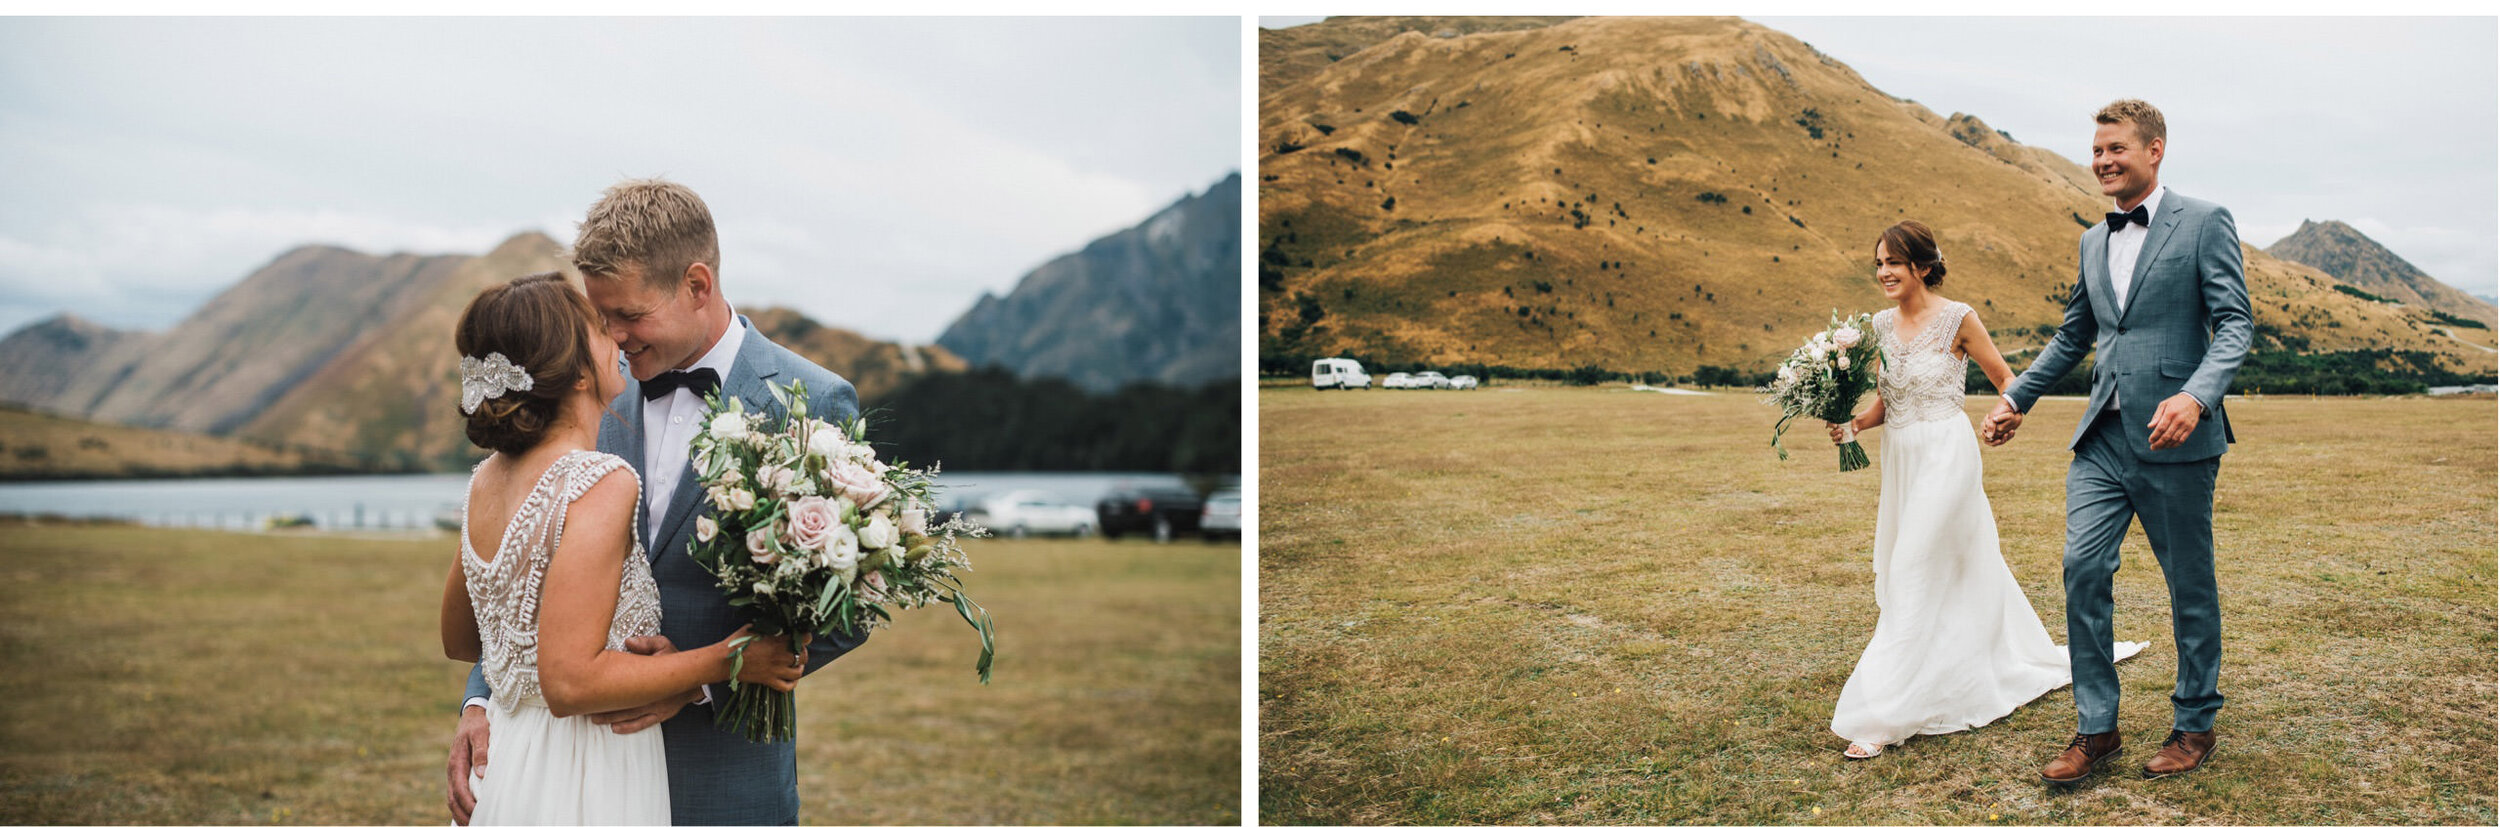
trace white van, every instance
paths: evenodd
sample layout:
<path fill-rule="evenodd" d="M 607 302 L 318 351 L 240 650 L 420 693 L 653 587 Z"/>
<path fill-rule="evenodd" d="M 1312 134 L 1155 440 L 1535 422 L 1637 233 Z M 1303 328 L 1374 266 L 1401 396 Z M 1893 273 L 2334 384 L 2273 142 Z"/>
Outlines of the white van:
<path fill-rule="evenodd" d="M 1312 362 L 1312 382 L 1315 389 L 1325 390 L 1331 388 L 1350 389 L 1361 388 L 1368 389 L 1371 385 L 1371 380 L 1356 360 L 1344 358 L 1321 358 Z"/>

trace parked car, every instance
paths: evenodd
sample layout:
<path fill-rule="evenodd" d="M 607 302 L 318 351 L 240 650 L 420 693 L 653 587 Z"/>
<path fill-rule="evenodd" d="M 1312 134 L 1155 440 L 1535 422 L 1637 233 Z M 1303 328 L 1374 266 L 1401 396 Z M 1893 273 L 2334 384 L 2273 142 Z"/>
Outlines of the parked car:
<path fill-rule="evenodd" d="M 1312 362 L 1312 382 L 1315 389 L 1323 390 L 1331 388 L 1350 389 L 1368 389 L 1373 382 L 1356 360 L 1344 358 L 1321 358 Z"/>
<path fill-rule="evenodd" d="M 1243 504 L 1240 491 L 1236 487 L 1216 490 L 1206 498 L 1202 507 L 1199 526 L 1203 537 L 1210 544 L 1226 538 L 1237 539 L 1242 535 Z"/>
<path fill-rule="evenodd" d="M 1167 542 L 1178 534 L 1199 531 L 1203 503 L 1194 492 L 1180 488 L 1121 486 L 1107 493 L 1096 504 L 1096 515 L 1099 528 L 1105 538 L 1115 539 L 1129 534 L 1144 534 L 1159 542 Z"/>
<path fill-rule="evenodd" d="M 1099 527 L 1094 509 L 1058 502 L 1041 491 L 1019 490 L 982 501 L 967 512 L 966 518 L 985 527 L 995 534 L 1021 538 L 1033 534 L 1058 534 L 1082 537 L 1092 535 Z"/>
<path fill-rule="evenodd" d="M 1452 387 L 1451 381 L 1442 374 L 1436 371 L 1426 371 L 1414 375 L 1410 380 L 1415 388 L 1448 389 Z"/>
<path fill-rule="evenodd" d="M 1404 389 L 1414 387 L 1410 374 L 1403 372 L 1393 372 L 1386 377 L 1380 386 L 1385 389 Z"/>
<path fill-rule="evenodd" d="M 1451 379 L 1451 388 L 1456 389 L 1475 389 L 1479 387 L 1479 380 L 1473 375 L 1460 375 Z"/>

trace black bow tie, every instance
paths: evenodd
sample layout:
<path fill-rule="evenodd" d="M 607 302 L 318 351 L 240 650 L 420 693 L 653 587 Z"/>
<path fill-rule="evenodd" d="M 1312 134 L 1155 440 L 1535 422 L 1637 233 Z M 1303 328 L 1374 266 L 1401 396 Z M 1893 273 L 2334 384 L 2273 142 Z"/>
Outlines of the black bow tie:
<path fill-rule="evenodd" d="M 641 393 L 646 401 L 653 401 L 669 394 L 679 388 L 687 389 L 699 398 L 718 389 L 720 384 L 718 373 L 711 368 L 697 368 L 692 370 L 665 372 L 641 383 Z"/>
<path fill-rule="evenodd" d="M 2106 222 L 2110 232 L 2114 233 L 2124 229 L 2128 222 L 2149 227 L 2149 214 L 2147 208 L 2142 204 L 2129 211 L 2125 212 L 2111 212 L 2106 214 Z"/>

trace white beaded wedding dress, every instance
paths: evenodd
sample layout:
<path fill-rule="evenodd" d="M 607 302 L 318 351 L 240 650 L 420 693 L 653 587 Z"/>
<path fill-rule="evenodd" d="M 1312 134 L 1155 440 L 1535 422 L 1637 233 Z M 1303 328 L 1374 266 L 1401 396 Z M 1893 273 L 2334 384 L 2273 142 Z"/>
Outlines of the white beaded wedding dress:
<path fill-rule="evenodd" d="M 567 508 L 603 478 L 618 471 L 634 473 L 621 457 L 592 451 L 574 451 L 550 465 L 516 511 L 490 560 L 476 554 L 464 515 L 461 535 L 461 560 L 481 642 L 481 663 L 490 688 L 488 757 L 485 779 L 472 781 L 478 799 L 470 824 L 669 824 L 671 815 L 662 731 L 658 726 L 623 736 L 582 716 L 555 718 L 542 698 L 537 667 L 539 607 L 547 567 L 562 537 Z M 659 634 L 660 608 L 656 586 L 638 539 L 626 557 L 615 611 L 605 648 L 621 652 L 628 637 Z"/>
<path fill-rule="evenodd" d="M 2066 647 L 2054 644 L 2001 555 L 1996 525 L 1982 483 L 1977 435 L 1963 407 L 1966 360 L 1951 353 L 1955 334 L 1970 306 L 1948 300 L 1921 331 L 1896 331 L 1896 309 L 1884 309 L 1872 319 L 1888 363 L 1878 373 L 1877 389 L 1886 411 L 1878 462 L 1881 480 L 1873 553 L 1874 589 L 1880 614 L 1873 634 L 1836 703 L 1831 730 L 1854 743 L 1889 746 L 1913 736 L 1949 733 L 1982 726 L 2071 681 Z M 2142 642 L 2119 642 L 2115 652 L 2121 660 L 2144 649 Z"/>

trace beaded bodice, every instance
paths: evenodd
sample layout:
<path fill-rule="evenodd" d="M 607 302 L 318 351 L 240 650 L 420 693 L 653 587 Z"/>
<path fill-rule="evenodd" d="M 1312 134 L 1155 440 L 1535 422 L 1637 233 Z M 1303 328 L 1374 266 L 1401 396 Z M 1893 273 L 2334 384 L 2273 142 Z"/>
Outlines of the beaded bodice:
<path fill-rule="evenodd" d="M 1906 341 L 1898 329 L 1898 309 L 1890 308 L 1878 312 L 1873 320 L 1886 361 L 1877 374 L 1877 391 L 1884 403 L 1886 424 L 1896 426 L 1966 416 L 1963 407 L 1967 358 L 1952 355 L 1954 336 L 1970 306 L 1949 300 L 1939 307 L 1922 330 L 1910 331 Z"/>
<path fill-rule="evenodd" d="M 547 568 L 562 537 L 568 507 L 601 480 L 620 469 L 633 474 L 630 466 L 618 456 L 591 451 L 576 451 L 559 458 L 541 476 L 511 518 L 491 560 L 480 558 L 473 547 L 465 511 L 461 533 L 461 562 L 481 644 L 480 662 L 494 701 L 508 711 L 523 703 L 542 704 L 538 672 L 539 607 Z M 640 527 L 632 527 L 634 547 L 625 556 L 617 601 L 604 648 L 621 652 L 628 637 L 659 634 L 661 613 L 656 586 L 640 542 Z"/>

